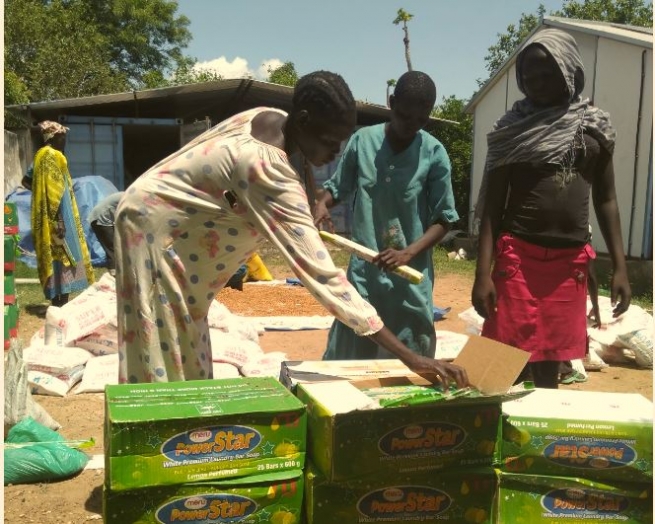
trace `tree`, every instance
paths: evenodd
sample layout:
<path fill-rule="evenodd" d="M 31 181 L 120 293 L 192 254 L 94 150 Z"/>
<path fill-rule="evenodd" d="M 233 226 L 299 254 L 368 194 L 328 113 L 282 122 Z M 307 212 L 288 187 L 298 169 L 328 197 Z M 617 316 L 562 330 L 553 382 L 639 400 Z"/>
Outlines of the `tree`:
<path fill-rule="evenodd" d="M 552 12 L 552 15 L 561 17 L 588 20 L 609 22 L 646 27 L 653 27 L 652 3 L 647 4 L 642 0 L 565 0 L 562 9 Z M 486 67 L 490 77 L 494 75 L 531 31 L 536 28 L 545 13 L 545 7 L 541 4 L 535 14 L 522 13 L 518 26 L 511 24 L 507 27 L 506 33 L 498 34 L 498 42 L 487 49 L 489 54 L 485 57 Z"/>
<path fill-rule="evenodd" d="M 186 27 L 190 21 L 184 17 L 175 18 L 176 2 L 163 0 L 5 0 L 5 74 L 9 73 L 23 86 L 31 101 L 44 101 L 117 92 L 140 88 L 157 77 L 163 78 L 167 71 L 181 64 L 190 64 L 191 59 L 181 55 L 181 48 L 186 46 L 191 37 Z M 12 97 L 5 85 L 5 101 Z"/>
<path fill-rule="evenodd" d="M 502 34 L 498 34 L 498 42 L 488 48 L 488 53 L 485 57 L 486 67 L 490 77 L 496 73 L 518 46 L 537 26 L 545 13 L 545 7 L 540 3 L 536 14 L 530 14 L 522 13 L 518 25 L 511 24 L 507 26 L 506 33 Z"/>
<path fill-rule="evenodd" d="M 188 46 L 192 36 L 188 29 L 190 21 L 186 16 L 176 16 L 177 2 L 169 0 L 66 0 L 70 5 L 81 4 L 85 11 L 85 22 L 93 25 L 101 34 L 105 35 L 112 68 L 125 74 L 132 88 L 141 87 L 143 76 L 152 70 L 167 71 L 188 63 L 189 59 L 183 56 L 182 49 Z"/>
<path fill-rule="evenodd" d="M 294 87 L 298 81 L 299 77 L 295 69 L 295 66 L 293 62 L 286 62 L 273 70 L 270 66 L 267 69 L 269 76 L 267 80 L 268 82 L 291 87 Z"/>
<path fill-rule="evenodd" d="M 472 142 L 473 122 L 472 115 L 463 112 L 468 100 L 458 99 L 454 96 L 449 96 L 433 110 L 432 116 L 446 120 L 458 122 L 459 124 L 444 123 L 431 133 L 446 147 L 451 163 L 451 177 L 456 209 L 460 217 L 458 229 L 468 230 L 468 219 L 470 184 L 470 177 L 472 157 Z"/>
<path fill-rule="evenodd" d="M 387 79 L 386 99 L 387 106 L 389 107 L 390 91 L 391 87 L 394 87 L 397 83 L 395 79 L 389 79 L 388 81 Z"/>
<path fill-rule="evenodd" d="M 402 22 L 403 33 L 404 31 L 404 36 L 403 40 L 405 49 L 405 58 L 407 63 L 408 71 L 412 71 L 412 67 L 410 55 L 410 45 L 409 34 L 407 24 L 414 16 L 401 8 L 397 10 L 397 15 L 393 22 L 394 25 L 398 25 Z"/>
<path fill-rule="evenodd" d="M 572 1 L 566 1 L 561 10 L 553 13 L 556 16 L 571 18 L 602 21 L 645 27 L 653 27 L 653 10 L 652 3 L 645 5 L 643 0 L 583 0 L 582 2 Z"/>

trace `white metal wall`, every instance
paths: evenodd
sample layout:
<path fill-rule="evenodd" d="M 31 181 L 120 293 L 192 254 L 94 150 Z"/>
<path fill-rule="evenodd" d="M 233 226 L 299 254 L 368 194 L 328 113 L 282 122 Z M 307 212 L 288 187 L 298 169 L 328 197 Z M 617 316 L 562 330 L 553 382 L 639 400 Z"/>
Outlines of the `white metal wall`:
<path fill-rule="evenodd" d="M 642 242 L 646 228 L 648 186 L 649 156 L 652 137 L 652 114 L 653 110 L 652 83 L 652 50 L 607 38 L 576 31 L 569 31 L 577 41 L 585 68 L 586 83 L 582 96 L 591 98 L 595 105 L 609 112 L 618 135 L 614 159 L 616 178 L 617 197 L 621 214 L 624 249 L 629 256 L 642 257 Z M 472 216 L 480 185 L 487 151 L 486 136 L 497 119 L 518 100 L 523 97 L 516 84 L 515 64 L 512 64 L 477 104 L 474 115 L 474 136 L 471 187 L 471 201 L 470 212 Z M 601 235 L 594 236 L 594 248 L 601 253 L 607 253 L 607 248 Z M 640 114 L 639 108 L 642 79 L 642 58 L 646 65 Z M 590 205 L 590 220 L 594 231 L 598 231 L 597 219 Z M 637 129 L 639 129 L 639 142 L 637 148 Z"/>

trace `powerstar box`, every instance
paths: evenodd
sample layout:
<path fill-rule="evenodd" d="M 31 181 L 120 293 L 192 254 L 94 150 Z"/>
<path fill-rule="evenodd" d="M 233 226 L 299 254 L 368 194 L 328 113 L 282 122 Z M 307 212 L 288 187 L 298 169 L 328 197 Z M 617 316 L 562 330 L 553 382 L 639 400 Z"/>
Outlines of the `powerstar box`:
<path fill-rule="evenodd" d="M 4 304 L 7 305 L 16 303 L 16 296 L 15 277 L 13 271 L 4 271 Z"/>
<path fill-rule="evenodd" d="M 530 475 L 498 472 L 499 481 L 494 513 L 496 517 L 495 522 L 506 524 L 588 524 L 592 522 L 631 524 L 644 524 L 653 522 L 652 484 L 640 483 L 628 483 L 617 481 L 595 481 L 573 477 Z"/>
<path fill-rule="evenodd" d="M 19 230 L 18 217 L 17 207 L 16 203 L 4 202 L 4 231 L 5 235 L 11 235 L 18 234 Z"/>
<path fill-rule="evenodd" d="M 111 385 L 106 388 L 105 454 L 106 484 L 113 491 L 245 476 L 266 472 L 302 469 L 305 458 L 306 413 L 304 405 L 275 379 L 270 377 L 257 377 L 153 384 Z"/>
<path fill-rule="evenodd" d="M 372 378 L 395 377 L 402 377 L 413 375 L 412 371 L 398 359 L 379 359 L 377 360 L 346 360 L 324 361 L 286 361 L 282 363 L 281 369 L 280 382 L 293 391 L 295 391 L 297 385 L 304 383 L 327 382 L 341 380 L 353 381 Z"/>
<path fill-rule="evenodd" d="M 17 244 L 16 235 L 4 235 L 4 271 L 15 271 L 15 266 Z"/>
<path fill-rule="evenodd" d="M 397 524 L 411 522 L 423 522 L 428 523 L 446 521 L 456 523 L 489 524 L 493 522 L 492 517 L 493 501 L 497 486 L 496 476 L 491 468 L 437 473 L 401 474 L 384 479 L 373 477 L 330 484 L 309 461 L 305 476 L 305 512 L 307 524 L 332 524 L 337 523 L 350 524 L 383 522 L 389 524 Z"/>
<path fill-rule="evenodd" d="M 538 389 L 529 395 L 503 404 L 503 411 L 507 418 L 503 420 L 501 452 L 501 470 L 519 473 L 571 476 L 595 479 L 615 479 L 628 482 L 652 482 L 653 456 L 653 404 L 641 395 L 637 394 Z"/>
<path fill-rule="evenodd" d="M 405 377 L 392 377 L 351 382 L 344 380 L 298 384 L 296 394 L 308 407 L 308 450 L 318 470 L 331 482 L 339 481 L 377 474 L 390 478 L 399 473 L 404 474 L 453 468 L 491 466 L 494 461 L 502 401 L 506 393 L 529 357 L 528 353 L 478 337 L 472 337 L 473 343 L 469 342 L 460 354 L 472 384 L 487 395 L 476 398 L 462 398 L 415 406 L 378 408 L 362 390 L 368 387 L 399 385 L 405 383 L 425 384 L 429 381 L 417 375 Z M 503 368 L 497 372 L 492 371 L 494 366 Z"/>
<path fill-rule="evenodd" d="M 170 524 L 182 522 L 201 524 L 211 523 L 268 524 L 297 524 L 301 523 L 303 492 L 303 471 L 295 470 L 286 472 L 263 474 L 237 479 L 145 488 L 128 491 L 113 492 L 105 487 L 103 495 L 103 515 L 105 524 Z"/>

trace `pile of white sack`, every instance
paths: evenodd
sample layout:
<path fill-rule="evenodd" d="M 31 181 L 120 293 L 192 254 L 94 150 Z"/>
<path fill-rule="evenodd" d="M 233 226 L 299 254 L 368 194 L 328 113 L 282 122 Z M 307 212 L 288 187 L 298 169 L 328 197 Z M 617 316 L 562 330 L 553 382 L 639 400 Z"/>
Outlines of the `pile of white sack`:
<path fill-rule="evenodd" d="M 28 372 L 28 383 L 32 393 L 64 397 L 70 393 L 76 394 L 104 391 L 105 385 L 118 383 L 118 346 L 117 313 L 115 279 L 106 272 L 101 279 L 61 308 L 52 306 L 47 309 L 45 325 L 32 336 L 28 347 L 23 349 L 23 356 Z M 281 362 L 288 359 L 283 352 L 264 353 L 259 344 L 259 337 L 265 330 L 259 322 L 233 314 L 222 304 L 214 299 L 208 315 L 213 358 L 214 378 L 227 378 L 243 376 L 270 376 L 279 377 Z"/>
<path fill-rule="evenodd" d="M 653 369 L 653 336 L 655 327 L 653 321 L 653 316 L 639 306 L 631 305 L 626 313 L 617 318 L 612 317 L 613 308 L 609 297 L 599 297 L 599 305 L 601 320 L 601 328 L 594 328 L 590 319 L 587 330 L 589 337 L 589 352 L 583 360 L 573 362 L 574 368 L 580 372 L 600 370 L 613 364 L 630 363 L 641 369 Z M 478 335 L 481 331 L 484 319 L 472 307 L 457 315 L 467 324 L 467 332 Z M 591 302 L 588 300 L 587 311 L 591 310 Z"/>

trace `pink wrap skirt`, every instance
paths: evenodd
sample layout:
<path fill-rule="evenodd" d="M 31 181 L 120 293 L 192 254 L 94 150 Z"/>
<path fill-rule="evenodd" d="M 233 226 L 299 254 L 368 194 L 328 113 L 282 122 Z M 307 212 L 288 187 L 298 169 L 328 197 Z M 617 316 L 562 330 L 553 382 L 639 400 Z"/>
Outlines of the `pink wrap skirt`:
<path fill-rule="evenodd" d="M 586 316 L 588 263 L 597 256 L 590 244 L 572 248 L 548 248 L 535 245 L 506 233 L 497 240 L 492 278 L 497 292 L 497 309 L 483 324 L 482 335 L 532 353 L 529 362 L 570 360 L 584 357 L 587 347 L 587 320 Z"/>

